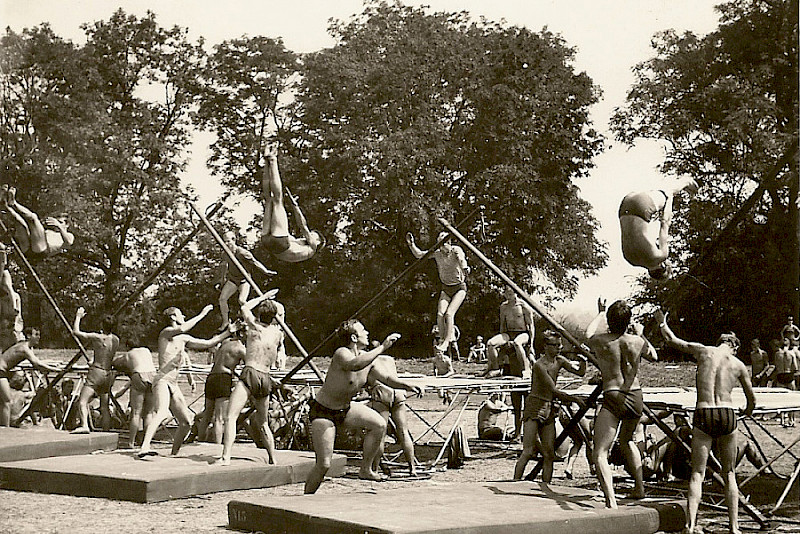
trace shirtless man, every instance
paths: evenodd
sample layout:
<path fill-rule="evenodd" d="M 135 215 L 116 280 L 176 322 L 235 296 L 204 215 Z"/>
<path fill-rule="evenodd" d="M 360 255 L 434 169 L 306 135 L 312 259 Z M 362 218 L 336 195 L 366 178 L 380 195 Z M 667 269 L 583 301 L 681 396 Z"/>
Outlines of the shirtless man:
<path fill-rule="evenodd" d="M 558 414 L 558 406 L 553 403 L 554 398 L 571 403 L 583 404 L 582 400 L 557 389 L 556 382 L 559 371 L 563 368 L 578 376 L 584 376 L 587 360 L 581 357 L 579 363 L 572 362 L 560 354 L 562 347 L 561 335 L 549 330 L 544 333 L 545 343 L 544 355 L 534 363 L 531 380 L 531 391 L 525 401 L 525 410 L 523 416 L 523 449 L 515 465 L 514 480 L 522 480 L 527 463 L 532 459 L 537 449 L 543 457 L 542 480 L 546 483 L 551 483 L 555 456 L 555 420 Z"/>
<path fill-rule="evenodd" d="M 625 301 L 620 300 L 613 303 L 605 313 L 609 331 L 605 333 L 596 333 L 605 311 L 604 301 L 599 301 L 599 314 L 588 326 L 585 333 L 587 344 L 594 353 L 602 377 L 603 391 L 602 407 L 595 420 L 594 433 L 594 461 L 599 482 L 605 497 L 606 507 L 616 509 L 617 505 L 613 487 L 612 473 L 608 460 L 608 454 L 619 428 L 619 441 L 626 460 L 628 472 L 634 476 L 635 484 L 631 497 L 636 499 L 643 498 L 645 494 L 643 482 L 641 455 L 634 439 L 634 434 L 643 411 L 642 391 L 637 377 L 641 355 L 653 350 L 651 345 L 642 336 L 626 333 L 631 317 L 631 310 Z M 653 351 L 649 358 L 657 358 Z"/>
<path fill-rule="evenodd" d="M 293 263 L 309 260 L 324 244 L 323 236 L 318 232 L 311 231 L 295 197 L 286 188 L 286 193 L 295 215 L 295 221 L 303 236 L 299 239 L 289 234 L 289 224 L 288 217 L 284 204 L 284 192 L 278 168 L 276 146 L 271 146 L 266 153 L 262 182 L 262 187 L 265 203 L 261 240 L 268 251 L 281 261 Z"/>
<path fill-rule="evenodd" d="M 0 426 L 9 426 L 12 397 L 9 383 L 12 373 L 13 368 L 26 359 L 37 369 L 42 372 L 59 372 L 58 368 L 49 365 L 39 360 L 34 354 L 30 346 L 38 343 L 40 335 L 39 329 L 30 328 L 25 330 L 28 334 L 26 339 L 21 340 L 4 351 L 0 355 Z"/>
<path fill-rule="evenodd" d="M 278 290 L 271 290 L 258 297 L 247 302 L 241 307 L 241 314 L 246 326 L 246 344 L 243 359 L 244 366 L 236 386 L 231 394 L 228 409 L 225 416 L 224 423 L 223 452 L 218 464 L 224 466 L 230 465 L 231 453 L 237 430 L 237 420 L 249 397 L 253 399 L 258 419 L 255 427 L 261 434 L 260 438 L 265 444 L 270 464 L 276 464 L 274 438 L 269 425 L 269 402 L 274 380 L 270 377 L 270 368 L 275 362 L 282 339 L 282 330 L 274 321 L 279 309 L 275 302 L 267 299 L 273 299 Z M 251 311 L 258 306 L 257 316 Z M 235 367 L 239 360 L 230 363 Z"/>
<path fill-rule="evenodd" d="M 435 260 L 440 280 L 442 285 L 437 306 L 437 325 L 443 337 L 438 349 L 443 352 L 447 350 L 450 344 L 456 342 L 455 329 L 455 316 L 466 296 L 467 287 L 466 282 L 466 276 L 470 271 L 463 249 L 456 245 L 452 245 L 447 232 L 441 232 L 438 236 L 437 241 L 447 238 L 436 251 L 432 253 L 431 258 Z M 429 252 L 417 247 L 413 234 L 407 233 L 406 238 L 409 247 L 415 258 L 419 259 Z"/>
<path fill-rule="evenodd" d="M 693 178 L 685 177 L 677 180 L 670 188 L 629 193 L 622 201 L 618 213 L 621 228 L 622 248 L 623 256 L 631 265 L 645 267 L 653 279 L 663 280 L 670 277 L 670 268 L 665 262 L 669 255 L 669 230 L 673 213 L 673 197 L 683 190 L 693 194 L 698 191 L 698 184 Z M 659 236 L 656 243 L 649 237 L 649 223 L 661 211 Z"/>
<path fill-rule="evenodd" d="M 222 278 L 220 288 L 219 304 L 222 323 L 220 330 L 227 328 L 229 321 L 229 310 L 228 301 L 238 290 L 238 300 L 240 307 L 248 300 L 251 288 L 244 275 L 230 260 L 226 254 L 223 259 L 222 266 Z M 228 231 L 222 235 L 223 241 L 241 265 L 245 266 L 250 265 L 258 270 L 263 274 L 268 276 L 278 274 L 268 269 L 259 261 L 255 258 L 251 252 L 236 243 L 236 232 Z"/>
<path fill-rule="evenodd" d="M 33 256 L 47 257 L 52 256 L 69 248 L 74 242 L 74 235 L 67 230 L 68 226 L 66 216 L 62 214 L 58 217 L 47 217 L 44 226 L 37 214 L 25 207 L 16 200 L 16 188 L 4 184 L 0 189 L 0 208 L 6 211 L 14 220 L 15 232 L 14 237 L 22 252 L 31 252 Z"/>
<path fill-rule="evenodd" d="M 178 383 L 178 371 L 182 362 L 185 348 L 200 350 L 210 349 L 230 335 L 230 331 L 226 330 L 207 340 L 195 338 L 187 333 L 213 310 L 213 305 L 208 305 L 193 319 L 186 320 L 181 310 L 175 307 L 168 308 L 164 313 L 171 323 L 160 332 L 158 340 L 158 349 L 159 371 L 152 384 L 153 414 L 146 418 L 144 435 L 141 450 L 136 455 L 140 458 L 158 455 L 151 448 L 151 441 L 161 423 L 167 419 L 169 411 L 174 415 L 178 423 L 178 428 L 173 436 L 172 455 L 177 454 L 190 430 L 192 417 Z"/>
<path fill-rule="evenodd" d="M 734 386 L 741 385 L 747 400 L 744 415 L 752 415 L 755 405 L 755 397 L 747 368 L 737 357 L 740 342 L 733 333 L 721 335 L 717 346 L 706 346 L 699 343 L 685 341 L 677 337 L 666 324 L 666 317 L 659 309 L 655 314 L 662 333 L 668 345 L 693 356 L 697 362 L 697 401 L 693 419 L 692 448 L 692 470 L 688 493 L 688 523 L 684 532 L 688 533 L 701 532 L 696 527 L 697 513 L 702 494 L 702 487 L 708 456 L 713 443 L 717 443 L 725 488 L 725 498 L 728 510 L 730 532 L 739 534 L 738 519 L 738 489 L 735 472 L 736 462 L 736 441 L 737 412 L 732 403 L 731 392 Z"/>
<path fill-rule="evenodd" d="M 22 315 L 21 298 L 18 292 L 15 291 L 10 273 L 7 267 L 7 254 L 5 250 L 0 250 L 0 351 L 3 351 L 18 342 L 24 339 L 23 331 L 24 325 Z"/>
<path fill-rule="evenodd" d="M 498 425 L 497 421 L 501 413 L 514 410 L 511 406 L 506 405 L 502 400 L 503 394 L 499 392 L 492 392 L 479 409 L 477 417 L 478 438 L 482 440 L 495 441 L 501 441 L 505 439 L 506 433 L 506 429 Z"/>
<path fill-rule="evenodd" d="M 751 372 L 753 385 L 763 385 L 762 382 L 767 373 L 767 369 L 769 366 L 769 359 L 767 353 L 761 348 L 759 339 L 756 338 L 751 341 L 750 362 L 751 360 Z"/>
<path fill-rule="evenodd" d="M 375 458 L 380 453 L 386 429 L 386 422 L 378 413 L 363 404 L 351 403 L 353 396 L 365 386 L 373 361 L 395 343 L 400 336 L 396 333 L 391 334 L 377 347 L 368 351 L 363 350 L 370 346 L 369 333 L 359 320 L 348 320 L 340 326 L 341 341 L 343 345 L 334 352 L 323 384 L 316 394 L 316 398 L 310 401 L 309 421 L 316 461 L 305 483 L 305 494 L 315 493 L 330 467 L 337 427 L 342 426 L 366 430 L 364 438 L 363 460 L 359 475 L 362 479 L 381 481 L 382 477 L 373 469 Z M 407 385 L 390 376 L 381 376 L 377 374 L 376 379 L 393 388 L 406 389 Z M 421 390 L 415 387 L 414 392 L 419 394 Z"/>
<path fill-rule="evenodd" d="M 514 349 L 513 359 L 510 360 L 504 375 L 528 377 L 531 372 L 529 356 L 534 354 L 533 346 L 534 334 L 533 311 L 516 293 L 511 287 L 507 286 L 504 291 L 505 300 L 500 306 L 499 312 L 500 320 L 500 333 L 487 340 L 487 351 L 490 370 L 500 367 L 497 350 L 504 345 L 508 345 Z M 511 398 L 515 416 L 515 437 L 520 435 L 522 428 L 522 393 L 512 392 Z"/>
<path fill-rule="evenodd" d="M 213 356 L 213 364 L 205 383 L 205 403 L 203 412 L 198 423 L 198 436 L 200 440 L 206 440 L 209 426 L 213 420 L 213 436 L 215 444 L 222 444 L 225 425 L 225 418 L 228 410 L 231 393 L 233 389 L 233 378 L 234 370 L 239 362 L 245 357 L 245 346 L 243 342 L 245 335 L 245 329 L 243 325 L 238 327 L 233 337 L 224 340 L 216 349 Z"/>
<path fill-rule="evenodd" d="M 385 355 L 379 355 L 372 364 L 368 375 L 366 388 L 370 394 L 369 407 L 379 413 L 388 425 L 390 418 L 394 424 L 397 440 L 401 447 L 409 467 L 409 476 L 417 476 L 413 439 L 409 431 L 406 404 L 406 391 L 412 391 L 422 393 L 421 389 L 400 379 L 397 375 L 396 363 L 392 357 Z M 403 384 L 404 388 L 400 389 L 387 386 L 381 380 L 388 376 L 393 377 L 396 383 Z M 381 453 L 375 456 L 373 471 L 377 472 L 380 466 Z"/>
<path fill-rule="evenodd" d="M 140 425 L 143 412 L 152 415 L 149 409 L 142 409 L 151 405 L 151 398 L 152 386 L 157 374 L 151 351 L 146 347 L 136 347 L 115 356 L 112 362 L 112 366 L 127 375 L 130 379 L 129 398 L 130 411 L 129 428 L 129 438 L 128 447 L 133 450 Z"/>
<path fill-rule="evenodd" d="M 783 339 L 788 338 L 792 339 L 796 339 L 800 338 L 800 327 L 794 324 L 794 319 L 791 315 L 787 317 L 787 324 L 782 328 L 781 333 L 781 338 Z"/>
<path fill-rule="evenodd" d="M 115 318 L 109 315 L 103 318 L 101 332 L 82 332 L 80 324 L 82 319 L 86 314 L 84 307 L 79 307 L 76 312 L 73 328 L 73 334 L 83 343 L 93 350 L 93 360 L 90 364 L 88 373 L 78 401 L 78 410 L 80 418 L 80 426 L 72 431 L 73 434 L 88 434 L 90 430 L 88 422 L 89 410 L 89 403 L 95 394 L 99 396 L 103 430 L 109 432 L 111 420 L 109 405 L 109 396 L 116 377 L 115 373 L 112 369 L 112 362 L 119 347 L 119 337 L 112 332 L 115 327 Z"/>

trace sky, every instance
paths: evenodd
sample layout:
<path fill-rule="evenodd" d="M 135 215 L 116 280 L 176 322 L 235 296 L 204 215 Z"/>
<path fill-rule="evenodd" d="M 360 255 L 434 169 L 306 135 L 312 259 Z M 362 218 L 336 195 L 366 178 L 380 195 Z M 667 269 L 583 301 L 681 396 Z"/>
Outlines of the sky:
<path fill-rule="evenodd" d="M 647 188 L 662 179 L 657 167 L 663 160 L 663 148 L 656 142 L 640 142 L 632 147 L 616 143 L 608 130 L 608 121 L 615 108 L 624 105 L 626 94 L 634 80 L 631 67 L 652 57 L 651 38 L 656 32 L 671 29 L 705 35 L 717 27 L 720 18 L 714 8 L 721 0 L 429 0 L 422 2 L 406 0 L 405 5 L 428 5 L 433 12 L 467 11 L 475 18 L 483 17 L 538 31 L 544 28 L 561 35 L 569 46 L 576 48 L 575 71 L 586 72 L 603 91 L 601 101 L 592 108 L 591 117 L 595 128 L 607 136 L 607 148 L 595 161 L 589 177 L 577 181 L 582 197 L 593 206 L 593 215 L 601 224 L 597 237 L 608 244 L 609 263 L 598 275 L 581 281 L 578 295 L 565 309 L 591 309 L 599 295 L 611 300 L 628 297 L 634 288 L 634 279 L 645 271 L 627 264 L 621 255 L 617 210 L 621 198 L 631 190 Z M 78 43 L 85 41 L 80 24 L 108 18 L 119 6 L 130 14 L 143 15 L 149 10 L 156 13 L 158 22 L 164 26 L 179 25 L 188 28 L 191 40 L 203 36 L 209 47 L 224 40 L 244 35 L 282 38 L 287 48 L 299 54 L 333 46 L 334 42 L 327 31 L 330 19 L 347 20 L 364 9 L 361 0 L 227 0 L 149 0 L 75 0 L 68 2 L 53 0 L 0 0 L 0 22 L 16 31 L 47 21 L 57 34 Z M 211 204 L 223 192 L 217 180 L 205 167 L 211 135 L 196 135 L 184 179 L 200 194 L 200 205 Z M 245 222 L 259 206 L 244 200 L 238 208 Z"/>

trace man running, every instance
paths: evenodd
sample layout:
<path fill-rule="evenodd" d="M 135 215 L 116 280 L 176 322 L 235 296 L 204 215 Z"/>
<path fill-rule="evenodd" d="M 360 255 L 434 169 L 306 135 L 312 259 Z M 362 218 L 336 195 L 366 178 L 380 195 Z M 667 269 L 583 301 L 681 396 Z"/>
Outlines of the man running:
<path fill-rule="evenodd" d="M 230 396 L 229 405 L 225 416 L 222 455 L 217 464 L 224 466 L 230 465 L 231 453 L 237 430 L 237 420 L 249 397 L 254 399 L 258 419 L 254 429 L 261 433 L 260 439 L 265 444 L 270 464 L 276 464 L 274 438 L 269 425 L 269 401 L 274 381 L 270 375 L 270 369 L 277 359 L 278 349 L 283 340 L 281 328 L 273 321 L 279 309 L 275 302 L 267 299 L 273 299 L 278 290 L 271 290 L 258 297 L 247 302 L 241 307 L 241 314 L 246 326 L 246 341 L 243 359 L 244 366 L 236 386 Z M 258 306 L 257 316 L 251 311 Z"/>
<path fill-rule="evenodd" d="M 73 327 L 73 334 L 83 343 L 93 350 L 93 360 L 90 364 L 88 373 L 78 401 L 78 410 L 80 418 L 80 426 L 72 431 L 73 434 L 89 434 L 90 430 L 88 422 L 89 410 L 89 403 L 95 394 L 99 396 L 103 431 L 110 431 L 111 420 L 109 405 L 109 396 L 116 377 L 115 373 L 112 369 L 112 362 L 119 347 L 119 337 L 113 333 L 116 322 L 113 316 L 109 315 L 103 318 L 101 332 L 82 332 L 81 327 L 81 320 L 86 314 L 84 307 L 79 307 L 76 312 Z"/>
<path fill-rule="evenodd" d="M 737 357 L 740 342 L 734 333 L 721 334 L 717 346 L 706 346 L 699 343 L 685 341 L 677 337 L 666 324 L 666 315 L 658 309 L 655 316 L 667 344 L 694 357 L 698 365 L 696 376 L 697 400 L 693 419 L 692 450 L 692 473 L 690 478 L 688 496 L 688 523 L 684 532 L 691 534 L 701 530 L 696 530 L 697 513 L 702 494 L 702 488 L 709 452 L 715 441 L 717 445 L 724 483 L 725 498 L 728 511 L 730 532 L 739 534 L 738 519 L 738 487 L 735 473 L 737 450 L 737 442 L 735 432 L 737 425 L 737 412 L 733 405 L 731 393 L 734 386 L 741 385 L 747 400 L 744 415 L 752 415 L 755 405 L 755 397 L 747 368 Z"/>
<path fill-rule="evenodd" d="M 172 456 L 177 454 L 190 430 L 192 417 L 178 383 L 179 368 L 182 362 L 185 348 L 200 350 L 210 349 L 230 335 L 230 331 L 226 330 L 207 340 L 195 338 L 187 333 L 213 310 L 213 305 L 208 305 L 193 319 L 186 320 L 181 310 L 176 307 L 170 307 L 164 312 L 171 323 L 159 333 L 158 348 L 159 372 L 152 385 L 153 415 L 148 415 L 141 449 L 137 456 L 141 458 L 158 455 L 151 448 L 151 441 L 160 425 L 168 416 L 169 411 L 174 415 L 178 423 L 178 427 L 173 437 Z"/>
<path fill-rule="evenodd" d="M 438 236 L 437 241 L 444 240 L 439 248 L 431 254 L 431 258 L 435 260 L 441 284 L 441 288 L 437 306 L 437 325 L 443 339 L 436 349 L 442 352 L 447 351 L 450 344 L 456 342 L 455 329 L 455 317 L 466 296 L 467 287 L 466 282 L 466 276 L 470 271 L 462 248 L 452 244 L 448 232 L 441 232 Z M 413 234 L 407 233 L 406 238 L 409 247 L 415 258 L 419 259 L 429 252 L 417 247 Z"/>
<path fill-rule="evenodd" d="M 605 333 L 596 333 L 605 311 L 604 303 L 599 301 L 599 313 L 586 329 L 587 344 L 596 356 L 596 362 L 602 376 L 603 392 L 602 407 L 595 420 L 594 433 L 594 461 L 599 482 L 605 498 L 606 507 L 616 509 L 618 504 L 614 493 L 612 472 L 608 460 L 608 455 L 619 429 L 619 440 L 626 462 L 628 472 L 634 476 L 635 486 L 630 498 L 639 499 L 645 496 L 640 452 L 633 437 L 643 411 L 642 391 L 637 377 L 640 358 L 653 347 L 641 336 L 626 333 L 632 314 L 627 302 L 620 300 L 613 303 L 605 313 L 609 331 Z"/>
<path fill-rule="evenodd" d="M 378 413 L 363 404 L 351 403 L 352 397 L 363 388 L 367 381 L 373 361 L 395 343 L 401 334 L 391 333 L 380 345 L 369 351 L 363 350 L 370 346 L 369 333 L 360 321 L 352 319 L 341 324 L 340 331 L 342 346 L 334 352 L 323 384 L 316 394 L 316 398 L 310 401 L 309 421 L 316 461 L 306 480 L 304 493 L 309 494 L 316 492 L 330 466 L 337 428 L 341 426 L 365 430 L 362 466 L 359 473 L 359 478 L 376 481 L 384 480 L 373 468 L 376 456 L 380 453 L 386 429 L 386 422 Z M 391 387 L 406 389 L 407 385 L 387 376 L 377 376 L 378 380 Z M 421 395 L 421 389 L 415 388 L 414 392 Z"/>
<path fill-rule="evenodd" d="M 309 229 L 307 222 L 295 198 L 287 188 L 286 194 L 295 214 L 295 221 L 303 236 L 299 239 L 289 234 L 289 224 L 288 217 L 284 204 L 284 188 L 281 181 L 277 159 L 277 150 L 275 146 L 271 146 L 265 155 L 266 160 L 263 171 L 262 186 L 265 203 L 261 241 L 269 252 L 282 261 L 292 263 L 308 260 L 325 244 L 321 233 Z"/>
<path fill-rule="evenodd" d="M 669 278 L 671 271 L 669 265 L 665 263 L 669 255 L 669 230 L 673 213 L 673 197 L 684 189 L 691 194 L 697 193 L 698 185 L 693 178 L 685 177 L 676 181 L 671 188 L 628 193 L 623 199 L 618 212 L 621 230 L 623 256 L 631 265 L 645 267 L 653 279 L 662 280 Z M 649 223 L 660 213 L 660 230 L 657 241 L 653 241 L 649 235 Z"/>

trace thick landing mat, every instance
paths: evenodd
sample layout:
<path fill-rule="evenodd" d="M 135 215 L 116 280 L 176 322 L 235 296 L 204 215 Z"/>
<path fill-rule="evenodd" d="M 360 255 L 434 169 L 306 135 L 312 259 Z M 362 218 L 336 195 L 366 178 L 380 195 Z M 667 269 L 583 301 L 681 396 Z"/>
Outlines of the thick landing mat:
<path fill-rule="evenodd" d="M 90 434 L 73 435 L 66 431 L 50 429 L 0 427 L 0 462 L 6 462 L 60 456 L 87 454 L 97 450 L 113 450 L 117 448 L 118 442 L 118 434 L 109 432 L 94 432 Z"/>
<path fill-rule="evenodd" d="M 379 492 L 374 494 L 364 493 L 263 498 L 251 502 L 231 501 L 228 506 L 230 527 L 241 530 L 282 533 L 323 534 L 454 534 L 491 532 L 495 534 L 607 534 L 612 533 L 643 534 L 682 529 L 686 515 L 683 506 L 674 500 L 640 501 L 635 505 L 624 499 L 617 510 L 606 510 L 601 493 L 576 488 L 549 486 L 533 482 L 481 482 L 483 483 L 428 485 Z"/>
<path fill-rule="evenodd" d="M 276 486 L 304 481 L 314 462 L 313 452 L 277 450 L 277 465 L 268 465 L 266 451 L 251 445 L 238 445 L 234 447 L 231 465 L 224 467 L 212 464 L 221 452 L 221 445 L 207 444 L 187 444 L 175 458 L 169 455 L 169 448 L 157 449 L 161 456 L 137 459 L 133 451 L 118 451 L 109 453 L 30 460 L 20 462 L 0 463 L 0 486 L 4 489 L 96 497 L 139 502 L 155 502 L 214 492 Z M 346 457 L 335 454 L 331 469 L 331 476 L 339 476 L 344 472 Z"/>

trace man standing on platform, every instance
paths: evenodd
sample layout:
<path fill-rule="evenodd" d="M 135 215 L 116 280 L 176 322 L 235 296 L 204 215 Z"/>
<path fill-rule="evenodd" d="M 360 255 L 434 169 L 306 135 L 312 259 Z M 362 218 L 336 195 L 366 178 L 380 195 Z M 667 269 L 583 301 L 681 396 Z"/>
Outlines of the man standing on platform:
<path fill-rule="evenodd" d="M 53 367 L 39 360 L 34 354 L 29 345 L 38 343 L 40 336 L 39 330 L 35 328 L 27 328 L 27 338 L 17 342 L 0 354 L 0 426 L 10 426 L 10 418 L 12 398 L 9 382 L 13 368 L 26 358 L 37 369 L 42 372 L 59 372 L 58 368 Z"/>
<path fill-rule="evenodd" d="M 688 501 L 688 523 L 684 532 L 690 533 L 699 532 L 696 528 L 697 513 L 702 494 L 702 488 L 709 452 L 715 440 L 722 469 L 722 475 L 725 485 L 725 498 L 728 509 L 730 533 L 740 533 L 738 526 L 738 489 L 735 472 L 737 451 L 736 429 L 737 415 L 731 397 L 732 388 L 738 384 L 742 387 L 747 400 L 744 415 L 752 415 L 755 405 L 755 397 L 747 368 L 736 356 L 739 346 L 739 339 L 732 333 L 721 335 L 717 346 L 707 346 L 697 343 L 684 341 L 676 336 L 666 323 L 666 316 L 659 310 L 655 315 L 667 344 L 694 357 L 697 362 L 697 401 L 693 421 L 692 450 L 692 472 L 689 484 Z"/>
<path fill-rule="evenodd" d="M 115 373 L 112 369 L 112 362 L 119 347 L 119 338 L 113 331 L 116 322 L 113 316 L 109 315 L 103 318 L 102 331 L 98 333 L 81 331 L 80 323 L 86 312 L 83 307 L 79 307 L 76 312 L 73 328 L 74 335 L 83 343 L 87 344 L 92 349 L 94 354 L 78 403 L 78 411 L 80 416 L 81 426 L 75 429 L 70 433 L 77 434 L 86 434 L 90 432 L 88 421 L 89 413 L 89 402 L 96 393 L 100 398 L 100 407 L 102 418 L 102 427 L 104 431 L 110 430 L 111 419 L 109 405 L 109 396 L 116 377 Z"/>
<path fill-rule="evenodd" d="M 652 346 L 640 335 L 626 333 L 632 314 L 628 304 L 621 300 L 614 302 L 608 309 L 606 316 L 609 332 L 595 334 L 606 307 L 601 299 L 598 303 L 599 314 L 586 329 L 587 344 L 596 356 L 596 362 L 602 376 L 603 392 L 602 408 L 597 415 L 594 428 L 594 460 L 600 485 L 605 497 L 606 507 L 616 509 L 617 504 L 614 492 L 612 472 L 608 460 L 609 451 L 619 430 L 619 440 L 626 462 L 628 472 L 634 476 L 635 486 L 630 498 L 640 499 L 645 496 L 640 452 L 633 437 L 643 411 L 642 391 L 637 377 L 640 359 Z"/>
<path fill-rule="evenodd" d="M 334 352 L 324 383 L 310 403 L 309 420 L 316 461 L 305 482 L 305 494 L 311 494 L 316 492 L 330 467 L 337 428 L 343 426 L 365 429 L 363 457 L 359 478 L 376 481 L 384 480 L 373 468 L 375 459 L 382 449 L 387 423 L 377 412 L 362 404 L 351 403 L 352 397 L 365 386 L 374 360 L 394 344 L 401 335 L 396 333 L 390 334 L 380 345 L 369 351 L 363 350 L 370 346 L 369 333 L 360 321 L 352 319 L 342 324 L 340 328 L 342 346 Z M 421 395 L 421 388 L 404 383 L 389 376 L 376 376 L 378 380 L 392 388 L 405 389 Z"/>
<path fill-rule="evenodd" d="M 120 370 L 130 377 L 129 399 L 130 411 L 128 448 L 134 449 L 137 435 L 140 428 L 140 423 L 143 413 L 150 413 L 152 390 L 152 384 L 158 374 L 153 362 L 152 353 L 149 348 L 140 346 L 131 349 L 114 357 L 113 367 Z"/>
<path fill-rule="evenodd" d="M 137 456 L 141 458 L 158 455 L 151 448 L 151 441 L 160 425 L 168 416 L 169 411 L 174 415 L 178 423 L 178 428 L 173 437 L 172 456 L 177 454 L 190 430 L 192 417 L 178 383 L 179 368 L 182 362 L 185 348 L 204 350 L 212 348 L 230 335 L 228 328 L 207 341 L 195 338 L 187 333 L 213 310 L 213 305 L 208 305 L 193 319 L 186 320 L 181 310 L 176 307 L 170 307 L 164 312 L 171 323 L 160 332 L 158 340 L 158 348 L 159 372 L 152 385 L 153 414 L 146 417 L 145 432 L 141 449 Z"/>

